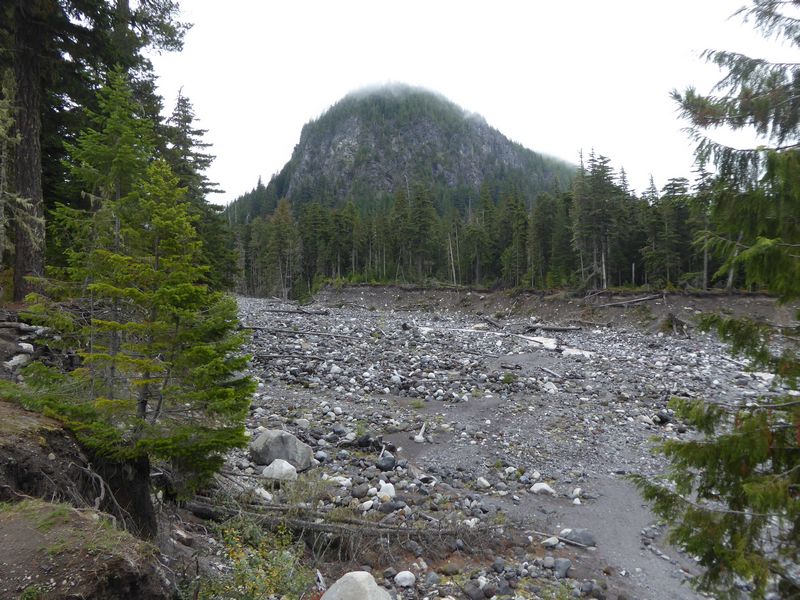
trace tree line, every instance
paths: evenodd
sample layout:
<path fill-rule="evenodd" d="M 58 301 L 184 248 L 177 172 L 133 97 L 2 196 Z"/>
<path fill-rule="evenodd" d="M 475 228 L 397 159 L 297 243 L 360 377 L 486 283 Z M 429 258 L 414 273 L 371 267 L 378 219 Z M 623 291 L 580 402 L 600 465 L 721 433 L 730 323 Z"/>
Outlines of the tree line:
<path fill-rule="evenodd" d="M 639 196 L 630 188 L 624 169 L 613 169 L 609 158 L 592 152 L 579 166 L 569 189 L 525 198 L 512 186 L 483 184 L 476 198 L 457 203 L 438 194 L 435 187 L 419 183 L 401 187 L 390 197 L 380 196 L 371 203 L 349 201 L 337 208 L 315 201 L 297 206 L 285 199 L 272 203 L 271 213 L 248 220 L 227 211 L 239 254 L 237 290 L 249 294 L 302 298 L 327 279 L 357 282 L 441 282 L 454 285 L 542 289 L 563 288 L 598 289 L 645 286 L 708 289 L 712 284 L 727 287 L 743 283 L 735 268 L 717 273 L 727 256 L 724 251 L 713 252 L 710 240 L 732 232 L 721 198 L 748 195 L 727 185 L 725 180 L 700 170 L 693 183 L 684 178 L 672 178 L 659 190 L 653 183 Z M 239 207 L 269 202 L 267 189 L 260 181 L 255 189 L 238 199 Z"/>

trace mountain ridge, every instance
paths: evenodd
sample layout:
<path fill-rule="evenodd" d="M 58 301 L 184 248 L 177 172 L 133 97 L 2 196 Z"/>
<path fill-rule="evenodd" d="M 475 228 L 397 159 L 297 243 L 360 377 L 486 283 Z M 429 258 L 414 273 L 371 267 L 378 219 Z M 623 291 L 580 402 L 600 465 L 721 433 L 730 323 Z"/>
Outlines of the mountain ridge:
<path fill-rule="evenodd" d="M 350 92 L 316 118 L 305 124 L 289 161 L 264 189 L 255 188 L 260 202 L 252 202 L 247 212 L 253 217 L 271 212 L 280 198 L 286 198 L 296 205 L 317 201 L 324 205 L 337 206 L 351 200 L 360 206 L 413 185 L 422 184 L 436 191 L 444 203 L 463 208 L 485 183 L 498 194 L 513 189 L 530 204 L 538 193 L 567 187 L 576 167 L 564 161 L 526 148 L 489 125 L 482 115 L 467 111 L 436 92 L 403 84 L 393 84 Z M 246 193 L 233 203 L 247 204 L 250 199 Z"/>

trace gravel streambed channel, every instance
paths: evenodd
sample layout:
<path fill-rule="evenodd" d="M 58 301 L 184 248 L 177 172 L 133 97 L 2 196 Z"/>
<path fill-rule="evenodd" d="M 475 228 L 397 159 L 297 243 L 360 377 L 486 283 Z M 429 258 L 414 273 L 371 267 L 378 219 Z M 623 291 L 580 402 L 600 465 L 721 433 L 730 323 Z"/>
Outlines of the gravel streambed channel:
<path fill-rule="evenodd" d="M 407 306 L 375 291 L 361 299 L 357 291 L 339 296 L 330 291 L 308 307 L 266 299 L 239 298 L 241 322 L 253 332 L 247 349 L 258 385 L 247 426 L 254 443 L 268 432 L 284 432 L 310 450 L 300 466 L 269 464 L 251 448 L 234 453 L 227 468 L 237 482 L 251 478 L 261 503 L 295 502 L 322 512 L 336 511 L 392 528 L 452 525 L 463 530 L 442 554 L 410 539 L 390 562 L 362 556 L 350 569 L 369 569 L 378 582 L 398 597 L 551 597 L 553 588 L 574 597 L 674 599 L 698 598 L 685 581 L 699 571 L 691 557 L 664 542 L 664 530 L 624 476 L 633 472 L 655 477 L 667 466 L 651 449 L 656 440 L 694 435 L 666 406 L 670 396 L 714 397 L 732 401 L 771 394 L 772 376 L 748 371 L 714 337 L 693 330 L 686 336 L 563 318 L 550 311 L 483 315 L 451 307 Z M 261 481 L 295 481 L 293 485 L 262 488 Z M 282 490 L 296 489 L 293 498 L 282 497 Z M 479 559 L 469 551 L 484 547 Z M 326 490 L 319 496 L 314 483 Z"/>

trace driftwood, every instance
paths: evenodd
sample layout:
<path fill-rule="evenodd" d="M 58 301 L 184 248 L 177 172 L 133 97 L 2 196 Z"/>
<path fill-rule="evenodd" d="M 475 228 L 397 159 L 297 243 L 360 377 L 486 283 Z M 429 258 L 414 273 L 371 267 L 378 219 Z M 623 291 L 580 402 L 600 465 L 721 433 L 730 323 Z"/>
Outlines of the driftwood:
<path fill-rule="evenodd" d="M 591 327 L 602 327 L 604 328 L 611 327 L 611 321 L 603 323 L 591 321 L 580 319 L 571 319 L 572 322 L 579 323 L 586 326 Z"/>
<path fill-rule="evenodd" d="M 492 319 L 488 317 L 483 316 L 482 319 L 484 322 L 497 329 L 502 329 L 502 327 L 499 323 Z"/>
<path fill-rule="evenodd" d="M 326 310 L 307 310 L 301 308 L 297 309 L 262 309 L 258 312 L 266 313 L 287 314 L 321 315 L 328 315 L 331 313 Z"/>
<path fill-rule="evenodd" d="M 198 499 L 186 503 L 185 508 L 198 517 L 209 520 L 219 521 L 238 516 L 245 516 L 267 529 L 281 527 L 289 529 L 306 542 L 314 558 L 322 558 L 331 552 L 338 554 L 338 560 L 356 560 L 371 554 L 390 561 L 411 540 L 423 546 L 427 557 L 442 558 L 451 552 L 456 539 L 461 539 L 471 546 L 482 547 L 476 543 L 478 539 L 499 539 L 498 533 L 502 533 L 502 525 L 479 525 L 473 528 L 463 526 L 444 526 L 434 518 L 425 516 L 425 523 L 404 526 L 371 520 L 338 516 L 333 521 L 327 512 L 290 506 L 260 505 L 249 503 L 233 508 L 216 505 L 207 499 Z"/>
<path fill-rule="evenodd" d="M 361 341 L 361 339 L 356 337 L 343 334 L 338 334 L 326 332 L 312 331 L 305 331 L 289 329 L 262 327 L 258 326 L 244 326 L 241 328 L 259 331 L 263 331 L 274 334 L 295 335 L 302 335 L 328 337 L 346 339 L 356 341 Z"/>
<path fill-rule="evenodd" d="M 467 531 L 476 533 L 501 530 L 501 525 L 479 525 L 468 529 L 464 526 L 436 527 L 403 526 L 364 519 L 350 518 L 338 518 L 334 521 L 325 520 L 330 516 L 325 512 L 300 508 L 292 505 L 265 505 L 249 503 L 235 509 L 222 506 L 209 502 L 195 500 L 186 502 L 185 508 L 197 516 L 206 519 L 218 521 L 236 516 L 243 515 L 259 520 L 268 525 L 277 525 L 282 524 L 292 528 L 298 528 L 329 533 L 352 532 L 353 526 L 361 532 L 368 534 L 395 533 L 423 539 L 438 537 L 444 535 L 461 536 Z"/>
<path fill-rule="evenodd" d="M 615 302 L 599 305 L 595 308 L 601 308 L 621 306 L 631 305 L 651 300 L 662 298 L 662 294 L 658 294 L 634 299 L 625 301 L 621 301 Z"/>
<path fill-rule="evenodd" d="M 558 378 L 559 379 L 564 379 L 564 377 L 554 371 L 542 366 L 538 367 L 543 371 L 549 374 L 554 377 Z"/>
<path fill-rule="evenodd" d="M 525 331 L 531 332 L 537 330 L 555 332 L 574 331 L 581 330 L 581 327 L 577 326 L 564 326 L 552 325 L 537 324 L 531 325 Z"/>
<path fill-rule="evenodd" d="M 283 358 L 293 358 L 313 360 L 320 361 L 326 360 L 316 355 L 310 355 L 291 353 L 285 353 L 283 354 L 258 354 L 254 355 L 254 358 L 267 360 Z"/>
<path fill-rule="evenodd" d="M 543 532 L 532 530 L 531 532 L 535 534 L 546 538 L 555 537 L 560 541 L 564 543 L 585 549 L 591 548 L 588 546 L 561 536 L 548 534 Z"/>

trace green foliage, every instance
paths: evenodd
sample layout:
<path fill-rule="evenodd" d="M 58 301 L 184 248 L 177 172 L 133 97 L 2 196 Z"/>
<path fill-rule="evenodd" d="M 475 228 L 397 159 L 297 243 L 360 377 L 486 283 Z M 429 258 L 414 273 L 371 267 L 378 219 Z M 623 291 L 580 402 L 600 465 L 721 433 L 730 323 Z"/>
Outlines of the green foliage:
<path fill-rule="evenodd" d="M 39 584 L 35 584 L 26 587 L 21 593 L 18 600 L 38 600 L 46 597 L 47 590 L 46 590 L 45 586 Z"/>
<path fill-rule="evenodd" d="M 211 145 L 201 140 L 208 130 L 196 128 L 196 117 L 190 100 L 179 92 L 174 109 L 165 126 L 167 146 L 165 157 L 178 180 L 179 186 L 186 189 L 186 198 L 205 251 L 202 256 L 203 263 L 209 267 L 204 277 L 213 289 L 229 289 L 233 287 L 236 258 L 233 241 L 227 222 L 221 214 L 222 209 L 208 202 L 208 195 L 222 191 L 204 174 L 215 158 L 205 151 Z"/>
<path fill-rule="evenodd" d="M 517 379 L 517 376 L 513 373 L 508 372 L 504 373 L 501 379 L 501 383 L 509 385 L 509 384 L 513 384 Z"/>
<path fill-rule="evenodd" d="M 202 246 L 184 190 L 163 160 L 149 158 L 147 123 L 136 117 L 129 88 L 123 76 L 117 72 L 101 92 L 101 104 L 108 112 L 96 115 L 97 126 L 81 135 L 73 147 L 73 173 L 92 191 L 93 207 L 86 211 L 59 206 L 52 221 L 65 248 L 66 264 L 47 284 L 47 293 L 31 295 L 27 318 L 57 330 L 65 344 L 77 351 L 81 364 L 66 376 L 36 364 L 26 377 L 26 389 L 20 392 L 33 404 L 66 421 L 76 431 L 81 441 L 103 455 L 123 460 L 147 456 L 169 461 L 189 486 L 208 477 L 221 464 L 225 450 L 246 443 L 243 424 L 254 383 L 238 373 L 246 367 L 247 358 L 238 354 L 244 335 L 236 332 L 237 310 L 234 300 L 203 285 Z"/>
<path fill-rule="evenodd" d="M 275 532 L 265 532 L 258 523 L 244 518 L 234 518 L 221 525 L 217 532 L 224 546 L 226 557 L 232 566 L 230 572 L 217 578 L 199 581 L 197 598 L 212 600 L 254 600 L 276 596 L 291 598 L 301 598 L 314 582 L 312 571 L 304 565 L 304 547 L 302 541 L 296 541 L 288 530 L 280 527 Z"/>
<path fill-rule="evenodd" d="M 792 392 L 772 397 L 732 403 L 720 399 L 672 401 L 679 415 L 702 435 L 698 439 L 666 441 L 660 448 L 672 464 L 666 483 L 654 483 L 638 476 L 634 481 L 659 514 L 673 522 L 672 539 L 698 558 L 706 570 L 695 582 L 700 589 L 725 598 L 752 597 L 763 598 L 770 588 L 785 598 L 800 596 L 800 493 L 800 402 L 797 393 L 800 364 L 796 351 L 797 333 L 781 336 L 780 345 L 774 344 L 775 327 L 750 320 L 714 315 L 704 318 L 703 326 L 715 329 L 734 351 L 749 358 L 752 369 L 767 369 Z M 702 96 L 692 89 L 674 96 L 692 123 L 698 141 L 698 161 L 713 159 L 720 174 L 712 210 L 704 209 L 707 224 L 710 216 L 717 224 L 716 232 L 703 232 L 704 244 L 725 257 L 717 276 L 727 275 L 729 286 L 740 269 L 748 285 L 763 287 L 788 302 L 800 299 L 800 225 L 796 216 L 800 213 L 800 152 L 795 148 L 800 128 L 795 87 L 800 67 L 794 64 L 774 64 L 729 52 L 709 52 L 706 56 L 728 72 L 717 88 L 723 96 Z M 787 38 L 792 45 L 798 46 L 797 19 L 784 13 L 784 3 L 773 0 L 753 0 L 751 8 L 742 10 L 764 34 Z M 770 148 L 734 151 L 703 137 L 703 131 L 722 125 L 736 129 L 751 126 L 774 145 Z"/>

